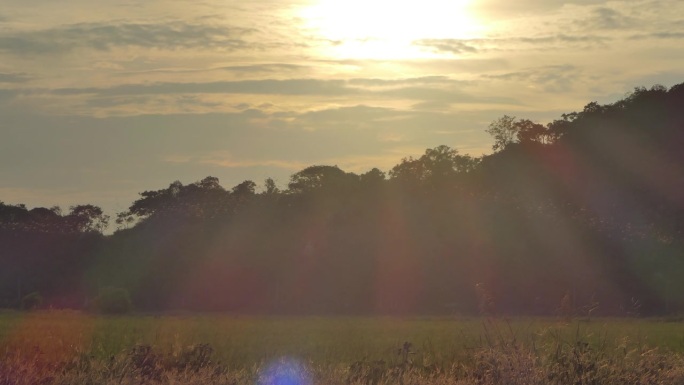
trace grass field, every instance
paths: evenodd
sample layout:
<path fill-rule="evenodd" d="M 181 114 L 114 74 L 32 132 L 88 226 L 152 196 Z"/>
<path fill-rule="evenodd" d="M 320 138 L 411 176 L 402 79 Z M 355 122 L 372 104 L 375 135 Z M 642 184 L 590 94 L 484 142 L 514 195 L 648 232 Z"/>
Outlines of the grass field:
<path fill-rule="evenodd" d="M 81 371 L 93 370 L 99 364 L 104 365 L 97 372 L 107 384 L 107 370 L 119 370 L 120 380 L 129 375 L 144 376 L 145 365 L 159 366 L 159 370 L 178 367 L 178 362 L 195 369 L 220 368 L 223 375 L 240 373 L 244 381 L 252 381 L 274 362 L 297 362 L 311 372 L 311 381 L 338 378 L 341 382 L 378 383 L 389 380 L 388 374 L 401 368 L 442 375 L 444 380 L 457 377 L 468 378 L 483 364 L 516 358 L 512 362 L 527 362 L 533 368 L 553 369 L 565 365 L 571 371 L 580 371 L 577 360 L 586 358 L 607 365 L 625 365 L 624 370 L 644 364 L 641 359 L 657 362 L 668 360 L 682 364 L 671 366 L 684 373 L 684 324 L 659 320 L 627 319 L 596 319 L 592 321 L 524 318 L 504 319 L 458 318 L 266 317 L 199 316 L 138 316 L 104 317 L 75 312 L 41 312 L 23 313 L 9 312 L 0 314 L 0 353 L 4 358 L 6 375 L 8 363 L 13 362 L 15 367 L 28 363 L 38 370 L 56 370 L 63 375 L 70 372 L 65 367 L 81 367 Z M 50 374 L 49 378 L 59 382 L 60 375 Z M 155 376 L 155 381 L 172 383 Z M 485 360 L 483 354 L 495 354 Z M 301 382 L 281 383 L 291 385 Z"/>

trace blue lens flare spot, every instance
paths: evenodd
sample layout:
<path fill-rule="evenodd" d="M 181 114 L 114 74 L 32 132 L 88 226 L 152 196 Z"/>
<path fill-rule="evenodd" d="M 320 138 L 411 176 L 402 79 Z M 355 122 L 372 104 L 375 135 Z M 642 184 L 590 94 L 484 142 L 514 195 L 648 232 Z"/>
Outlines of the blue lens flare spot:
<path fill-rule="evenodd" d="M 265 370 L 259 374 L 258 385 L 312 385 L 312 380 L 311 375 L 306 365 L 297 360 L 287 358 L 285 359 L 281 359 L 267 366 Z"/>

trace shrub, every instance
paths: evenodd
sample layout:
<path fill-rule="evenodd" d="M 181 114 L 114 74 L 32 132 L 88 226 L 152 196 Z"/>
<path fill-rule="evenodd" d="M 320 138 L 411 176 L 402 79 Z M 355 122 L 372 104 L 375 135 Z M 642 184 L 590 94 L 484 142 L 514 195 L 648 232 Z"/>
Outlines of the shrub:
<path fill-rule="evenodd" d="M 93 303 L 94 310 L 104 314 L 124 314 L 132 311 L 132 304 L 128 290 L 121 288 L 108 287 L 101 290 L 100 293 Z"/>
<path fill-rule="evenodd" d="M 21 309 L 26 310 L 32 310 L 37 309 L 41 305 L 43 301 L 43 297 L 37 292 L 31 292 L 23 297 L 21 300 Z"/>

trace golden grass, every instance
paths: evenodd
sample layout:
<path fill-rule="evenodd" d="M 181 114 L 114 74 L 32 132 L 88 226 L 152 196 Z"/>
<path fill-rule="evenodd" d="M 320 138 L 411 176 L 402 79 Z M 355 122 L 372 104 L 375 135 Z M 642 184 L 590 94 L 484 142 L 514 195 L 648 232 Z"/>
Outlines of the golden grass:
<path fill-rule="evenodd" d="M 303 317 L 155 316 L 102 317 L 78 312 L 33 312 L 0 314 L 0 384 L 107 384 L 111 383 L 226 384 L 388 384 L 392 383 L 421 384 L 684 384 L 684 362 L 682 358 L 684 327 L 681 323 L 652 320 L 621 319 L 563 322 L 552 319 L 406 318 Z"/>

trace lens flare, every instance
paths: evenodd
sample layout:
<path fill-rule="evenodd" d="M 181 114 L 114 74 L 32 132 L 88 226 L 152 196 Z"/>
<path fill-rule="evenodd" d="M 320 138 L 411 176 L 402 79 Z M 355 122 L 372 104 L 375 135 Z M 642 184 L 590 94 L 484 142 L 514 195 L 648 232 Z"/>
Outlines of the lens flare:
<path fill-rule="evenodd" d="M 258 381 L 258 385 L 312 385 L 312 377 L 306 365 L 297 360 L 289 358 L 284 358 L 268 366 L 264 372 L 260 373 Z"/>

